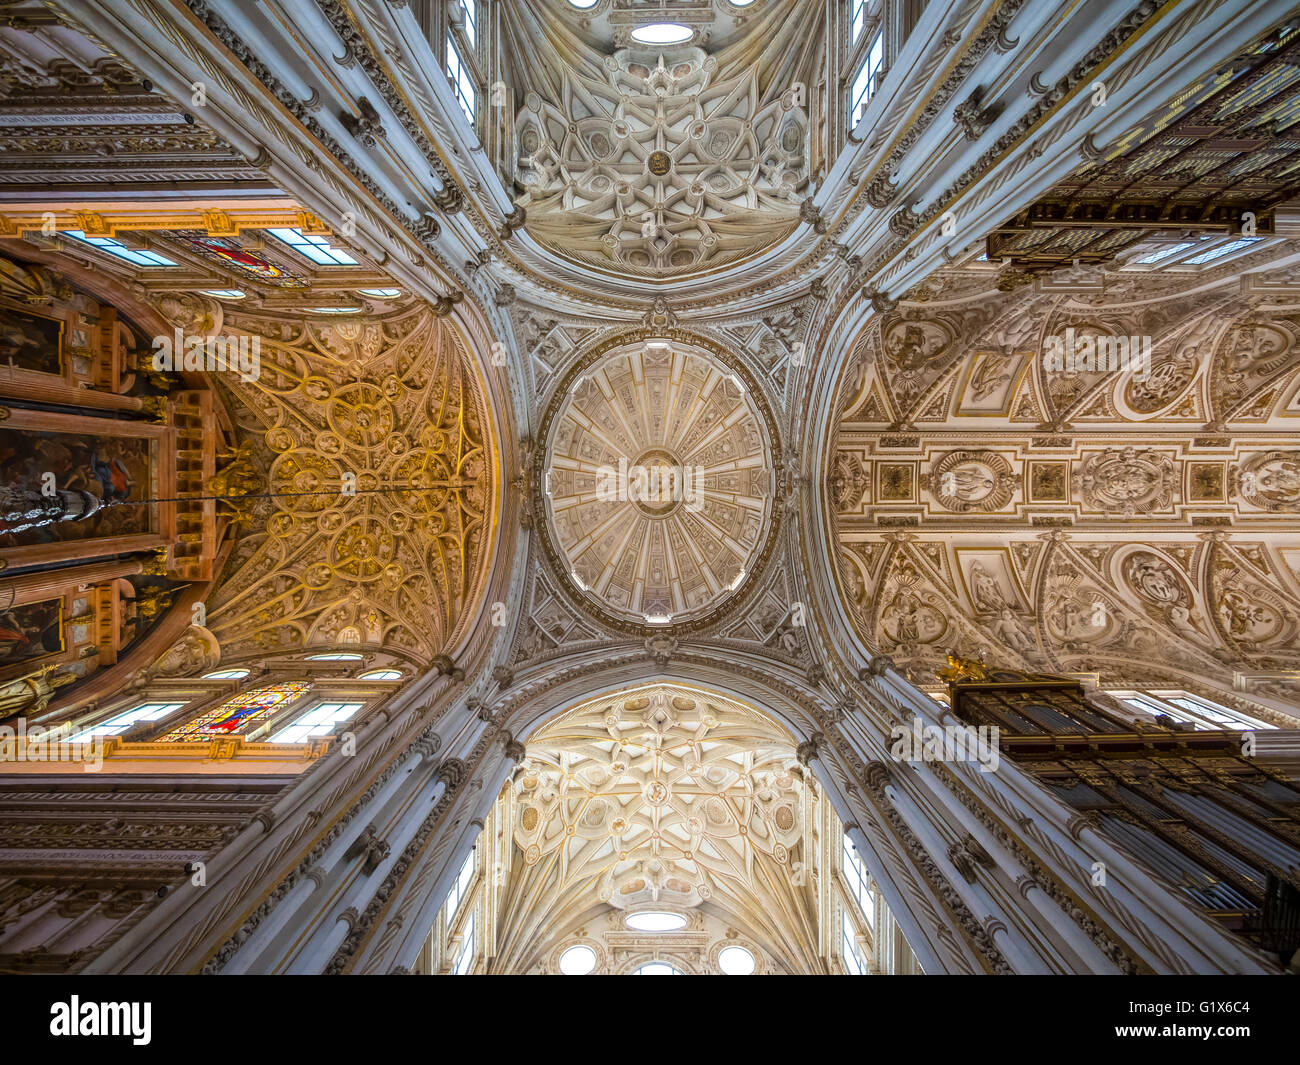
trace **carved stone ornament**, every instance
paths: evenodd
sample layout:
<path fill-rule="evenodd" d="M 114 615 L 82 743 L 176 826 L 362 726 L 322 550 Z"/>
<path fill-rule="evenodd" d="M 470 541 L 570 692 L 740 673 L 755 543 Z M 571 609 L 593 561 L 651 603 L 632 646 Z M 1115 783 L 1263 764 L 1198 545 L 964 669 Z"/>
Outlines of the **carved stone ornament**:
<path fill-rule="evenodd" d="M 1121 450 L 1109 448 L 1102 452 L 1087 455 L 1072 479 L 1088 507 L 1124 517 L 1168 508 L 1178 491 L 1178 471 L 1172 457 L 1164 453 L 1127 447 Z"/>
<path fill-rule="evenodd" d="M 1011 464 L 1003 455 L 990 451 L 963 451 L 944 454 L 934 464 L 923 482 L 938 503 L 946 509 L 961 513 L 976 511 L 987 512 L 1000 510 L 1007 506 L 1020 482 L 1020 476 L 1012 472 Z"/>

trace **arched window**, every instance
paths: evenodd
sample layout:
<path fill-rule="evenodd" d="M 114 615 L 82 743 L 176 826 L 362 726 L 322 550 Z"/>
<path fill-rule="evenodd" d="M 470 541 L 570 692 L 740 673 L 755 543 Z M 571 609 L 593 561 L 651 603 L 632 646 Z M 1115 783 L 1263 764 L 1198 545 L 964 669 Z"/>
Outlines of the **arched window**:
<path fill-rule="evenodd" d="M 687 922 L 686 918 L 679 914 L 657 911 L 643 911 L 627 915 L 624 922 L 627 927 L 634 930 L 645 932 L 666 932 L 677 931 L 683 928 Z"/>
<path fill-rule="evenodd" d="M 591 948 L 584 945 L 575 945 L 565 950 L 559 959 L 559 967 L 562 974 L 569 975 L 587 975 L 595 968 L 597 961 L 597 956 Z"/>
<path fill-rule="evenodd" d="M 402 678 L 403 674 L 400 670 L 383 669 L 369 671 L 360 675 L 357 679 L 375 681 L 385 681 L 398 680 Z"/>
<path fill-rule="evenodd" d="M 756 966 L 755 958 L 751 952 L 743 947 L 737 946 L 729 946 L 720 951 L 718 959 L 719 967 L 724 974 L 731 975 L 750 975 L 754 973 Z"/>
<path fill-rule="evenodd" d="M 203 675 L 203 679 L 217 679 L 221 680 L 236 679 L 243 679 L 249 675 L 250 670 L 246 669 L 227 669 Z"/>
<path fill-rule="evenodd" d="M 658 961 L 652 961 L 644 964 L 634 971 L 632 975 L 681 975 L 681 971 L 667 963 Z"/>

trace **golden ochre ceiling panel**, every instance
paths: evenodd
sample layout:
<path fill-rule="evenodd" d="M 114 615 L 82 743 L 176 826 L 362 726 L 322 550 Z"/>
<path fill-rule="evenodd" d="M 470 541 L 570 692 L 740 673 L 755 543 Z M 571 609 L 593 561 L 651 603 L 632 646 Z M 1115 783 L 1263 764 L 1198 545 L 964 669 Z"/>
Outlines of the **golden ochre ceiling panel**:
<path fill-rule="evenodd" d="M 227 314 L 225 331 L 261 337 L 261 374 L 255 381 L 225 376 L 249 460 L 272 494 L 251 510 L 251 531 L 243 537 L 208 615 L 227 657 L 309 647 L 382 646 L 426 665 L 455 639 L 473 608 L 494 531 L 494 461 L 483 394 L 456 328 L 423 305 L 385 318 L 328 323 L 272 321 L 254 314 Z"/>

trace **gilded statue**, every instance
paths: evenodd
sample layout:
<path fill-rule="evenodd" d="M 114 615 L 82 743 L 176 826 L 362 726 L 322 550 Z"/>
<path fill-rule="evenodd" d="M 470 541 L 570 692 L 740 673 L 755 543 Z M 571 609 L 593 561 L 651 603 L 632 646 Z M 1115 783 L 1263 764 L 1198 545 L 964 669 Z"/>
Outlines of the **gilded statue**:
<path fill-rule="evenodd" d="M 34 672 L 0 685 L 0 720 L 21 714 L 30 715 L 44 710 L 58 689 L 70 684 L 77 679 L 75 674 L 63 670 L 58 666 L 50 663 Z"/>
<path fill-rule="evenodd" d="M 209 495 L 223 497 L 218 501 L 229 507 L 234 523 L 247 526 L 251 524 L 253 513 L 253 500 L 246 498 L 260 492 L 263 482 L 252 461 L 252 450 L 250 444 L 240 444 L 221 452 L 219 458 L 231 460 L 212 477 L 205 482 L 205 489 Z"/>
<path fill-rule="evenodd" d="M 180 590 L 189 585 L 181 585 L 177 587 L 165 589 L 153 587 L 141 589 L 137 593 L 135 600 L 136 607 L 139 617 L 146 621 L 151 621 L 158 617 L 172 606 L 176 595 Z"/>
<path fill-rule="evenodd" d="M 984 663 L 974 658 L 968 658 L 960 656 L 954 652 L 949 652 L 946 657 L 948 665 L 946 669 L 936 671 L 936 675 L 947 683 L 974 682 L 987 682 L 993 679 L 992 674 Z"/>

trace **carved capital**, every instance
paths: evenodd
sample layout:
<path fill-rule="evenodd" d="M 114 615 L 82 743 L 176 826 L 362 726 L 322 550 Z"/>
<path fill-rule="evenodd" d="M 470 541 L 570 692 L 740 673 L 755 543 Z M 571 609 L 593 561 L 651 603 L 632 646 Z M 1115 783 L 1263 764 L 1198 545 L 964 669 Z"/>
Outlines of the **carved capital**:
<path fill-rule="evenodd" d="M 440 318 L 445 317 L 450 314 L 453 308 L 464 298 L 463 293 L 458 290 L 453 290 L 446 295 L 440 298 L 434 303 L 432 310 L 435 317 Z"/>
<path fill-rule="evenodd" d="M 524 207 L 517 205 L 504 219 L 500 236 L 503 241 L 508 241 L 516 230 L 522 228 L 525 224 L 527 215 Z"/>
<path fill-rule="evenodd" d="M 524 745 L 515 739 L 511 733 L 505 732 L 503 736 L 506 757 L 510 759 L 516 765 L 523 761 L 526 756 L 526 749 Z"/>
<path fill-rule="evenodd" d="M 464 205 L 464 194 L 460 187 L 454 183 L 448 182 L 434 198 L 435 205 L 441 210 L 448 214 L 453 214 L 462 210 Z"/>
<path fill-rule="evenodd" d="M 464 761 L 458 758 L 450 758 L 441 763 L 435 773 L 435 782 L 445 782 L 447 792 L 456 790 L 464 780 L 468 772 L 468 766 Z"/>
<path fill-rule="evenodd" d="M 892 783 L 892 775 L 890 769 L 885 763 L 878 761 L 873 761 L 866 764 L 864 779 L 869 788 L 882 792 L 884 788 Z"/>
<path fill-rule="evenodd" d="M 796 750 L 796 756 L 801 765 L 808 767 L 813 760 L 819 757 L 819 748 L 824 739 L 823 733 L 815 732 L 809 739 L 799 744 Z"/>

